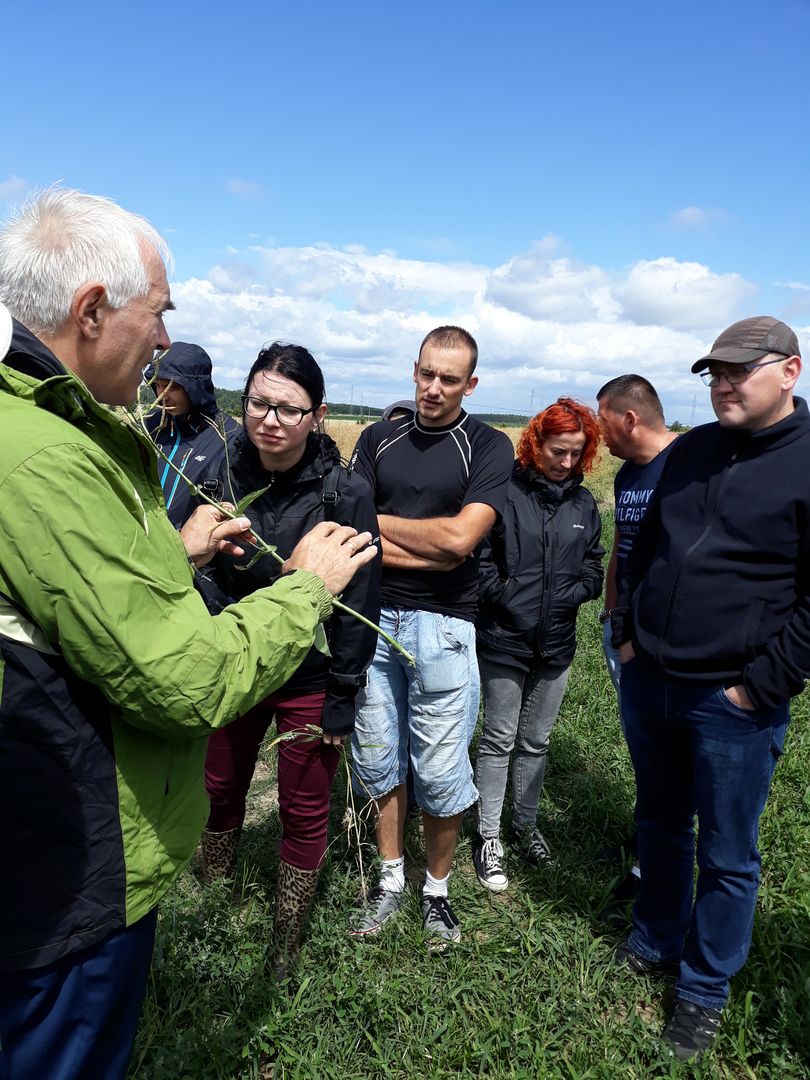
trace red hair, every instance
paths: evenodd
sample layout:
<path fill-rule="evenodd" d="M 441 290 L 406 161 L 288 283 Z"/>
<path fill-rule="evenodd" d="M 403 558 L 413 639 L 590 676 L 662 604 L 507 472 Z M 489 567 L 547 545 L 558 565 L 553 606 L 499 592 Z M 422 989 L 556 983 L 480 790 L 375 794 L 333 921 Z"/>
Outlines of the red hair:
<path fill-rule="evenodd" d="M 573 470 L 572 475 L 589 473 L 593 465 L 600 441 L 600 431 L 595 413 L 588 407 L 568 397 L 561 397 L 557 401 L 535 416 L 522 432 L 517 449 L 517 461 L 525 468 L 531 466 L 542 473 L 539 449 L 548 438 L 558 434 L 584 432 L 585 440 L 581 456 Z"/>

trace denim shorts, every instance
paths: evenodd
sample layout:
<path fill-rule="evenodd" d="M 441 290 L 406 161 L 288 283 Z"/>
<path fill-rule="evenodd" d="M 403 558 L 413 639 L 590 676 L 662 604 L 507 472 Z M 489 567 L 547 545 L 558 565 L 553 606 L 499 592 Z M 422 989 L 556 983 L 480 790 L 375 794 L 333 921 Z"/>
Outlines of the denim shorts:
<path fill-rule="evenodd" d="M 353 787 L 360 796 L 381 798 L 406 781 L 409 757 L 413 768 L 416 803 L 427 813 L 436 817 L 450 817 L 463 812 L 478 800 L 468 753 L 471 707 L 471 669 L 475 656 L 475 630 L 473 622 L 426 611 L 383 608 L 379 625 L 416 658 L 415 668 L 379 637 L 366 688 L 358 694 L 358 710 L 352 744 L 354 768 Z"/>

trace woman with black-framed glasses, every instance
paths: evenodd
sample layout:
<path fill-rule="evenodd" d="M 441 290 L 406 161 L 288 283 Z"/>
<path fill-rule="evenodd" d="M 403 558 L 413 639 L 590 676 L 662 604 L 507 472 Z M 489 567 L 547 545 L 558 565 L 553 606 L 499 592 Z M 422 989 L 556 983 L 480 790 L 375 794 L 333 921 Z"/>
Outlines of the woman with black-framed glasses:
<path fill-rule="evenodd" d="M 279 743 L 278 788 L 282 836 L 276 900 L 276 921 L 273 969 L 281 978 L 297 956 L 304 921 L 315 892 L 319 870 L 326 851 L 330 790 L 339 759 L 339 745 L 354 729 L 354 698 L 374 653 L 377 635 L 351 616 L 336 612 L 326 625 L 331 657 L 313 647 L 294 677 L 243 717 L 216 732 L 209 740 L 205 779 L 212 810 L 202 839 L 206 880 L 235 876 L 237 848 L 245 813 L 245 802 L 263 738 L 274 719 L 278 735 L 313 723 L 323 729 L 322 739 L 301 738 Z M 216 478 L 217 495 L 235 504 L 247 494 L 263 491 L 244 511 L 254 529 L 284 557 L 312 527 L 325 519 L 378 533 L 371 489 L 361 477 L 346 471 L 334 442 L 319 429 L 326 412 L 323 374 L 313 356 L 302 346 L 276 343 L 261 350 L 249 373 L 242 398 L 244 427 Z M 237 599 L 273 582 L 281 573 L 280 563 L 268 555 L 247 566 L 255 552 L 246 544 L 244 556 L 217 555 L 213 580 L 226 597 Z M 377 623 L 379 616 L 379 558 L 358 572 L 343 596 L 346 603 Z"/>

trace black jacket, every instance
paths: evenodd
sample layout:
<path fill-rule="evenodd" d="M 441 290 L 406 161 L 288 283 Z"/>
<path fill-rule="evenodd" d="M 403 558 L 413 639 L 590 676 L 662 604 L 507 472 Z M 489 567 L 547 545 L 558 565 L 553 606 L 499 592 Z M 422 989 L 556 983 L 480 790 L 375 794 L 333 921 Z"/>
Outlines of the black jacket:
<path fill-rule="evenodd" d="M 192 410 L 183 416 L 173 417 L 156 408 L 147 418 L 146 427 L 151 437 L 164 456 L 159 456 L 157 467 L 168 515 L 175 527 L 179 529 L 197 505 L 197 500 L 183 477 L 196 484 L 204 477 L 218 470 L 225 453 L 225 438 L 230 442 L 241 428 L 233 418 L 218 410 L 212 378 L 212 365 L 207 353 L 198 345 L 175 341 L 166 355 L 160 360 L 157 370 L 158 378 L 172 380 L 184 389 L 189 398 Z M 154 365 L 145 370 L 145 378 L 152 379 L 156 373 Z"/>
<path fill-rule="evenodd" d="M 515 463 L 502 519 L 483 542 L 480 565 L 480 614 L 477 624 L 478 651 L 500 662 L 525 668 L 537 657 L 552 666 L 567 667 L 576 651 L 576 618 L 579 605 L 600 595 L 603 579 L 600 517 L 592 495 L 582 485 L 582 476 L 573 477 L 559 485 L 536 471 Z"/>
<path fill-rule="evenodd" d="M 627 579 L 614 612 L 614 642 L 633 641 L 636 652 L 673 677 L 731 684 L 742 682 L 755 707 L 769 708 L 799 693 L 810 670 L 810 417 L 805 402 L 796 398 L 796 408 L 787 418 L 767 429 L 750 434 L 721 427 L 717 422 L 694 429 L 676 441 L 628 561 Z"/>
<path fill-rule="evenodd" d="M 230 452 L 230 471 L 223 462 L 217 475 L 217 496 L 236 503 L 244 496 L 271 486 L 244 511 L 256 532 L 286 558 L 304 534 L 326 519 L 378 535 L 377 521 L 371 491 L 364 478 L 343 468 L 336 445 L 327 435 L 309 435 L 303 459 L 286 472 L 267 472 L 261 465 L 258 453 L 243 430 L 238 433 Z M 333 734 L 348 734 L 354 729 L 354 701 L 358 688 L 365 685 L 367 670 L 374 655 L 377 634 L 350 615 L 336 611 L 325 626 L 332 660 L 314 646 L 294 676 L 285 685 L 285 691 L 304 693 L 327 688 L 327 697 L 322 722 L 324 730 Z M 243 569 L 256 552 L 247 546 L 244 557 L 217 555 L 212 568 L 213 581 L 227 598 L 238 599 L 277 580 L 282 566 L 270 555 L 263 556 L 250 569 Z M 340 598 L 375 624 L 380 620 L 380 556 L 357 572 Z M 331 511 L 324 504 L 324 490 L 336 490 L 337 496 Z M 328 480 L 334 470 L 340 471 L 335 483 Z"/>

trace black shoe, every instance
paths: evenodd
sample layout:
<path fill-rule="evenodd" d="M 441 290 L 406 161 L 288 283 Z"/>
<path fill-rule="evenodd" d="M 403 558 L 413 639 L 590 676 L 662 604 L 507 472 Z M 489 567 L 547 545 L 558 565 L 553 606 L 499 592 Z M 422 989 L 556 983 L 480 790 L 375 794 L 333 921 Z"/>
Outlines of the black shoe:
<path fill-rule="evenodd" d="M 511 825 L 507 837 L 507 843 L 525 862 L 534 867 L 551 864 L 553 860 L 549 846 L 537 828 L 531 825 L 521 829 Z"/>
<path fill-rule="evenodd" d="M 626 863 L 628 857 L 632 856 L 634 860 L 637 859 L 637 837 L 635 833 L 618 844 L 607 846 L 599 850 L 596 855 L 596 861 L 609 863 L 619 865 Z"/>
<path fill-rule="evenodd" d="M 669 1045 L 676 1058 L 680 1060 L 691 1060 L 699 1057 L 713 1045 L 717 1035 L 722 1014 L 721 1010 L 700 1006 L 683 999 L 677 999 L 673 1014 L 663 1033 L 663 1038 Z"/>
<path fill-rule="evenodd" d="M 614 963 L 618 966 L 625 968 L 638 975 L 656 975 L 671 978 L 677 978 L 679 974 L 680 962 L 674 959 L 655 961 L 649 960 L 634 951 L 630 946 L 627 940 L 617 946 L 614 952 Z"/>
<path fill-rule="evenodd" d="M 503 849 L 498 837 L 484 838 L 479 835 L 472 842 L 472 856 L 477 877 L 481 885 L 493 893 L 500 893 L 508 888 L 508 879 L 503 867 Z"/>
<path fill-rule="evenodd" d="M 611 901 L 599 914 L 599 921 L 609 925 L 621 925 L 627 923 L 630 917 L 630 906 L 635 900 L 640 884 L 640 877 L 637 873 L 629 872 L 618 885 Z"/>

